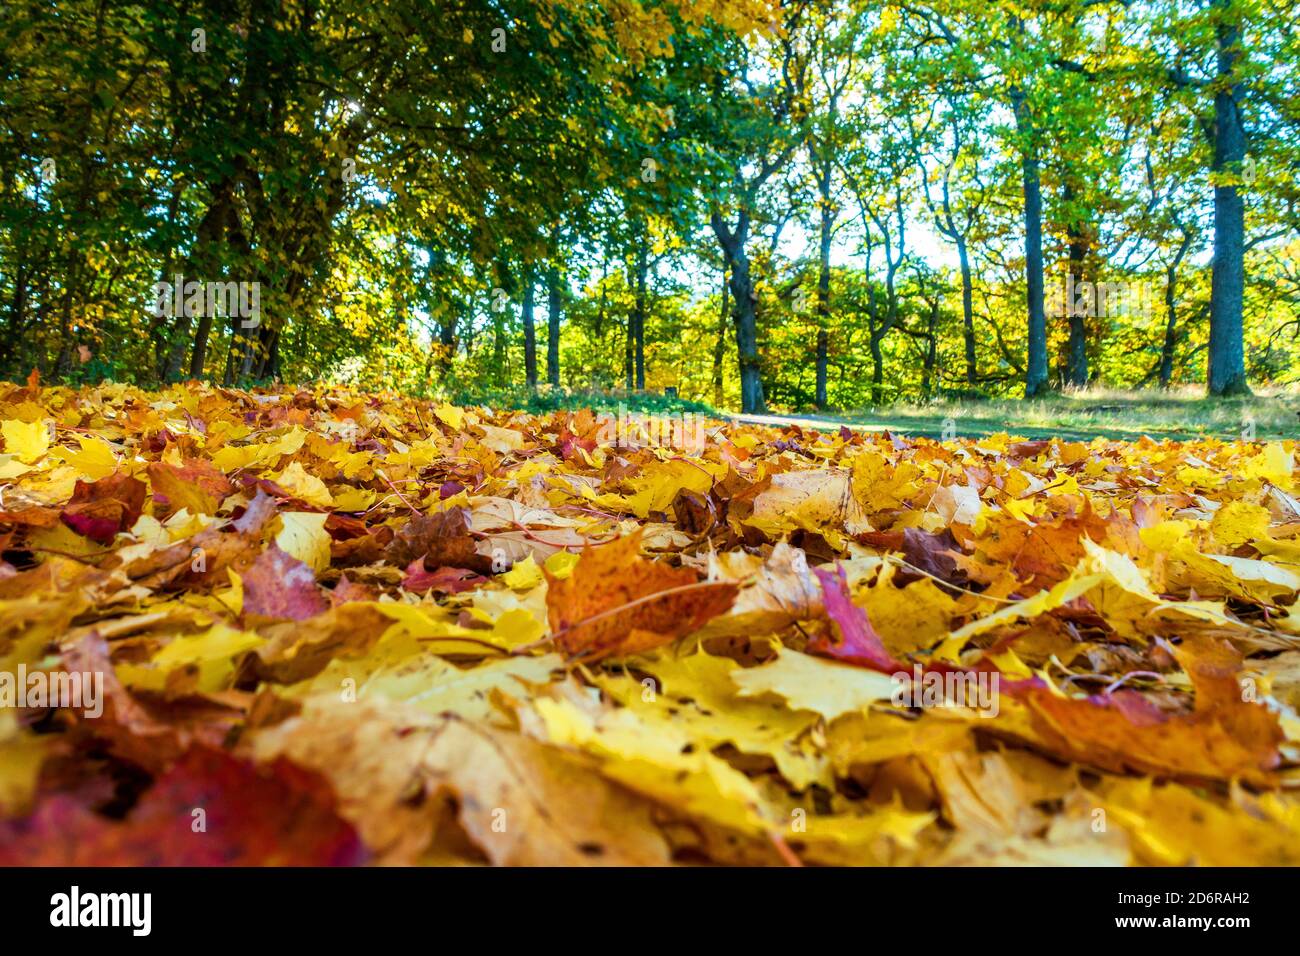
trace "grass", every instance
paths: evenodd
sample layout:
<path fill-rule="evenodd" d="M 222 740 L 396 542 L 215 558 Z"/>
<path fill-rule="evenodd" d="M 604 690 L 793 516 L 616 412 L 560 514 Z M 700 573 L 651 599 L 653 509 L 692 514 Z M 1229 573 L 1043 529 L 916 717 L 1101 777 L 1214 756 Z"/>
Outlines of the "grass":
<path fill-rule="evenodd" d="M 1057 437 L 1067 440 L 1085 440 L 1095 437 L 1134 439 L 1146 434 L 1155 439 L 1250 438 L 1265 440 L 1300 437 L 1300 393 L 1261 390 L 1255 397 L 1242 399 L 1207 399 L 1199 388 L 1167 391 L 1128 391 L 1100 388 L 1066 392 L 1035 400 L 1012 399 L 954 400 L 807 416 L 806 420 L 873 430 L 889 429 L 905 434 L 942 437 L 948 419 L 958 436 L 981 436 L 1004 431 L 1032 439 Z"/>
<path fill-rule="evenodd" d="M 623 408 L 632 413 L 663 415 L 691 413 L 714 417 L 725 417 L 725 413 L 718 412 L 706 403 L 662 395 L 658 393 L 615 390 L 608 391 L 596 389 L 580 390 L 557 389 L 544 385 L 534 391 L 522 386 L 499 388 L 471 388 L 452 392 L 449 400 L 458 405 L 485 405 L 492 408 L 521 410 L 534 414 L 543 414 L 555 411 L 585 408 L 614 413 Z"/>
<path fill-rule="evenodd" d="M 1094 437 L 1133 439 L 1146 435 L 1156 439 L 1235 438 L 1252 437 L 1261 440 L 1300 437 L 1300 391 L 1260 390 L 1254 397 L 1242 399 L 1206 399 L 1202 388 L 1192 386 L 1168 391 L 1094 388 L 1056 393 L 1041 399 L 955 399 L 843 411 L 830 414 L 747 416 L 714 410 L 709 404 L 647 392 L 553 389 L 545 385 L 533 392 L 523 387 L 465 389 L 450 396 L 456 404 L 518 409 L 535 414 L 582 407 L 612 413 L 624 408 L 631 413 L 669 416 L 682 413 L 768 422 L 772 424 L 800 423 L 833 428 L 842 425 L 868 431 L 890 430 L 905 434 L 942 438 L 949 419 L 956 435 L 970 437 L 1006 432 L 1032 439 L 1088 440 Z"/>

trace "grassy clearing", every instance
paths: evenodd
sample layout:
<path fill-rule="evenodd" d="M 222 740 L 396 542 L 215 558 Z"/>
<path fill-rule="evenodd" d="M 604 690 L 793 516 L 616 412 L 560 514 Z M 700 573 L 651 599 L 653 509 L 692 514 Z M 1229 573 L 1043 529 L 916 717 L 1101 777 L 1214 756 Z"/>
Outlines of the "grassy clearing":
<path fill-rule="evenodd" d="M 1252 423 L 1256 440 L 1300 437 L 1300 392 L 1262 392 L 1249 399 L 1207 400 L 1198 388 L 1165 392 L 1092 389 L 1061 393 L 1040 400 L 1006 399 L 944 401 L 915 405 L 902 405 L 788 419 L 771 415 L 772 422 L 805 421 L 873 430 L 891 429 L 906 434 L 942 437 L 946 421 L 951 419 L 957 435 L 971 436 L 1007 432 L 1033 439 L 1058 437 L 1072 441 L 1098 437 L 1133 440 L 1146 434 L 1155 439 L 1234 438 L 1249 437 Z"/>
<path fill-rule="evenodd" d="M 747 416 L 718 411 L 707 404 L 648 392 L 552 389 L 544 385 L 534 392 L 523 387 L 465 390 L 448 396 L 457 404 L 521 410 L 535 415 L 566 409 L 590 408 L 598 412 L 615 413 L 621 408 L 633 414 L 668 415 L 688 413 L 775 425 L 794 424 L 828 427 L 846 425 L 853 429 L 941 437 L 950 418 L 958 436 L 976 436 L 1007 432 L 1033 439 L 1058 437 L 1069 441 L 1094 438 L 1135 439 L 1145 435 L 1158 439 L 1189 439 L 1212 437 L 1226 440 L 1247 437 L 1252 423 L 1256 440 L 1300 437 L 1300 391 L 1262 390 L 1253 398 L 1213 400 L 1205 398 L 1201 387 L 1190 387 L 1168 391 L 1131 391 L 1099 388 L 1058 393 L 1042 399 L 960 399 L 852 410 L 828 414 Z"/>

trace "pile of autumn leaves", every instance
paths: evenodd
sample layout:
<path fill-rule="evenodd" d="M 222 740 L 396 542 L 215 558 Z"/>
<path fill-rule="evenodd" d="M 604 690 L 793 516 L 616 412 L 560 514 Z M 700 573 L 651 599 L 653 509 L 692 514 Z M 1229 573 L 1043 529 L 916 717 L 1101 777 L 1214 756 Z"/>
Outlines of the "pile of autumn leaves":
<path fill-rule="evenodd" d="M 618 428 L 586 412 L 534 416 L 325 389 L 251 393 L 188 384 L 153 394 L 125 386 L 50 389 L 0 384 L 0 671 L 103 674 L 103 712 L 95 717 L 73 707 L 0 708 L 0 864 L 418 863 L 573 864 L 749 863 L 958 864 L 1295 863 L 1300 850 L 1300 615 L 1300 516 L 1294 443 L 935 440 L 710 424 L 701 454 L 657 445 L 671 429 Z M 900 685 L 933 675 L 994 681 L 993 708 L 953 700 L 899 703 Z"/>

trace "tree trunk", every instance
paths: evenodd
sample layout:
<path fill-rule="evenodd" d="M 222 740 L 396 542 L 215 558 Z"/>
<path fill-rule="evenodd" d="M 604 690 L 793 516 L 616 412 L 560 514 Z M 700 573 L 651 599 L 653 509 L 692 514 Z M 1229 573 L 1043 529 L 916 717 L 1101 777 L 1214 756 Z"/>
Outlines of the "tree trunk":
<path fill-rule="evenodd" d="M 1049 384 L 1045 311 L 1041 226 L 1042 216 L 1041 179 L 1033 126 L 1024 92 L 1020 87 L 1013 87 L 1010 96 L 1017 127 L 1023 138 L 1021 163 L 1024 203 L 1025 261 L 1027 296 L 1027 360 L 1025 397 L 1036 397 L 1047 391 Z"/>
<path fill-rule="evenodd" d="M 558 388 L 560 384 L 560 353 L 559 349 L 560 339 L 561 287 L 559 269 L 552 264 L 549 268 L 547 275 L 548 313 L 547 374 L 547 380 L 550 385 Z"/>
<path fill-rule="evenodd" d="M 1214 235 L 1207 379 L 1208 393 L 1213 396 L 1249 394 L 1244 365 L 1243 321 L 1244 267 L 1244 205 L 1237 185 L 1220 183 L 1214 188 Z M 1231 82 L 1240 53 L 1240 23 L 1220 22 L 1217 28 L 1218 74 L 1219 86 L 1215 95 L 1214 158 L 1213 170 L 1217 173 L 1238 176 L 1246 153 L 1245 133 L 1240 121 L 1240 83 Z M 1214 6 L 1226 14 L 1231 0 L 1214 0 Z"/>
<path fill-rule="evenodd" d="M 1075 301 L 1066 301 L 1065 305 L 1068 318 L 1069 332 L 1064 377 L 1065 384 L 1072 387 L 1082 388 L 1087 386 L 1089 378 L 1087 352 L 1086 310 L 1077 309 Z M 1078 284 L 1087 280 L 1087 260 L 1090 244 L 1086 228 L 1079 223 L 1073 221 L 1067 228 L 1067 271 L 1074 280 L 1066 285 L 1072 291 Z M 1068 185 L 1064 191 L 1067 205 L 1073 200 L 1074 192 Z M 1100 302 L 1099 297 L 1094 297 L 1094 301 Z M 1066 298 L 1074 299 L 1072 294 Z"/>
<path fill-rule="evenodd" d="M 440 323 L 439 332 L 439 341 L 441 348 L 439 358 L 443 377 L 451 370 L 456 349 L 456 319 L 454 313 L 444 317 Z"/>
<path fill-rule="evenodd" d="M 639 390 L 645 390 L 644 333 L 647 303 L 648 242 L 648 228 L 643 224 L 637 253 L 635 295 L 632 328 L 635 371 L 635 387 Z"/>
<path fill-rule="evenodd" d="M 270 375 L 273 362 L 278 363 L 278 355 L 272 355 L 278 344 L 278 329 L 259 314 L 255 322 L 248 326 L 246 318 L 232 319 L 231 326 L 232 341 L 240 341 L 242 352 L 238 368 L 239 377 L 243 382 L 252 379 L 264 379 Z M 308 280 L 303 272 L 295 272 L 288 280 L 284 294 L 291 313 L 302 302 Z M 238 229 L 238 219 L 231 232 L 243 246 L 244 254 L 248 255 L 247 245 Z M 401 310 L 405 311 L 405 304 L 401 302 Z M 305 303 L 300 310 L 306 311 Z"/>
<path fill-rule="evenodd" d="M 1167 268 L 1165 298 L 1167 318 L 1159 372 L 1159 387 L 1166 390 L 1171 384 L 1177 336 L 1177 318 L 1175 289 L 1176 275 L 1176 267 L 1172 264 Z"/>
<path fill-rule="evenodd" d="M 207 343 L 211 329 L 213 317 L 209 314 L 205 306 L 195 330 L 194 340 L 192 345 L 189 377 L 193 379 L 202 379 L 206 360 Z"/>
<path fill-rule="evenodd" d="M 922 387 L 922 392 L 925 398 L 930 399 L 932 395 L 935 371 L 937 364 L 937 340 L 940 309 L 940 296 L 936 291 L 935 298 L 930 301 L 926 339 L 926 352 L 923 366 Z"/>
<path fill-rule="evenodd" d="M 878 406 L 883 402 L 883 360 L 881 346 L 883 335 L 873 332 L 869 337 L 869 347 L 872 360 L 872 387 L 871 391 L 873 405 Z"/>
<path fill-rule="evenodd" d="M 757 346 L 757 323 L 754 293 L 747 256 L 743 256 L 731 264 L 731 287 L 735 304 L 734 315 L 737 340 L 742 403 L 742 410 L 747 413 L 760 413 L 766 410 L 760 363 Z"/>
<path fill-rule="evenodd" d="M 831 162 L 829 158 L 824 161 L 819 173 L 818 182 L 821 204 L 819 247 L 819 269 L 817 291 L 817 321 L 815 405 L 820 412 L 828 408 L 827 391 L 828 334 L 830 315 L 830 254 L 834 214 L 831 204 L 830 188 L 831 180 Z"/>
<path fill-rule="evenodd" d="M 494 312 L 492 320 L 493 332 L 492 346 L 493 362 L 497 385 L 502 386 L 506 384 L 507 363 L 508 358 L 506 342 L 506 331 L 504 317 L 499 313 Z"/>
<path fill-rule="evenodd" d="M 522 310 L 524 333 L 524 350 L 526 383 L 529 390 L 537 387 L 537 369 L 536 336 L 534 309 L 534 282 L 532 274 L 528 271 L 524 278 L 524 290 Z"/>
<path fill-rule="evenodd" d="M 721 307 L 715 341 L 713 360 L 713 403 L 715 408 L 721 408 L 724 399 L 723 388 L 723 364 L 725 352 L 726 331 L 729 319 L 728 287 L 727 271 L 724 263 L 721 294 Z"/>
<path fill-rule="evenodd" d="M 1166 285 L 1164 298 L 1167 317 L 1159 374 L 1159 387 L 1166 390 L 1171 385 L 1177 340 L 1177 310 L 1176 287 L 1178 269 L 1182 260 L 1192 244 L 1192 233 L 1185 231 L 1177 253 L 1166 269 Z"/>
<path fill-rule="evenodd" d="M 26 317 L 28 297 L 29 272 L 25 261 L 20 260 L 15 276 L 13 293 L 10 305 L 8 322 L 0 355 L 0 375 L 12 372 L 16 378 L 22 377 L 16 361 L 19 351 L 22 332 L 26 325 Z"/>
<path fill-rule="evenodd" d="M 883 323 L 879 324 L 874 323 L 869 340 L 873 364 L 872 383 L 872 403 L 876 406 L 883 404 L 883 358 L 881 344 L 890 331 L 898 324 L 898 296 L 896 286 L 896 274 L 898 266 L 902 260 L 901 254 L 897 262 L 890 259 L 886 274 L 886 315 Z M 887 246 L 887 259 L 889 254 Z"/>
<path fill-rule="evenodd" d="M 78 262 L 74 261 L 68 271 L 67 284 L 62 300 L 59 329 L 60 348 L 55 361 L 54 374 L 56 378 L 64 378 L 70 373 L 73 336 L 74 331 L 71 324 L 71 317 L 74 298 L 79 287 L 81 270 Z"/>
<path fill-rule="evenodd" d="M 154 357 L 153 374 L 160 382 L 165 380 L 168 357 L 167 316 L 152 316 L 149 333 L 153 344 Z M 173 184 L 170 194 L 167 217 L 168 233 L 172 234 L 178 216 L 181 188 L 179 184 Z M 170 246 L 164 254 L 158 281 L 164 283 L 169 281 L 174 252 Z"/>
<path fill-rule="evenodd" d="M 259 330 L 257 340 L 259 344 L 256 359 L 253 364 L 252 377 L 258 380 L 268 380 L 277 378 L 279 374 L 279 355 L 280 329 L 265 324 Z"/>
<path fill-rule="evenodd" d="M 426 361 L 425 380 L 427 385 L 436 361 L 440 376 L 444 380 L 452 365 L 456 344 L 456 318 L 459 306 L 454 299 L 437 300 L 447 282 L 446 271 L 446 249 L 430 240 L 425 247 L 429 258 L 424 293 L 425 306 L 431 317 L 436 317 L 438 326 L 436 339 L 431 339 L 429 354 Z"/>
<path fill-rule="evenodd" d="M 827 382 L 829 339 L 828 331 L 824 328 L 818 330 L 816 342 L 816 364 L 815 403 L 818 411 L 826 411 L 829 407 L 827 396 Z"/>
<path fill-rule="evenodd" d="M 165 369 L 164 381 L 171 382 L 179 379 L 186 354 L 192 318 L 184 307 L 184 284 L 190 281 L 206 281 L 210 278 L 207 274 L 215 248 L 220 240 L 226 222 L 225 211 L 226 194 L 229 187 L 229 179 L 220 184 L 214 194 L 213 201 L 197 227 L 194 249 L 187 258 L 181 271 L 182 287 L 172 290 L 173 311 L 178 311 L 171 335 L 171 345 Z M 196 268 L 201 275 L 194 275 Z"/>
<path fill-rule="evenodd" d="M 635 325 L 635 317 L 629 313 L 626 323 L 626 330 L 624 352 L 625 389 L 630 392 L 635 388 L 635 359 L 634 355 Z"/>
<path fill-rule="evenodd" d="M 868 345 L 872 360 L 873 370 L 872 378 L 873 386 L 873 400 L 878 388 L 877 383 L 883 381 L 883 371 L 880 344 L 884 334 L 879 332 L 881 324 L 876 288 L 871 278 L 871 263 L 872 247 L 869 230 L 867 230 L 863 273 L 867 288 Z"/>
<path fill-rule="evenodd" d="M 973 288 L 972 275 L 967 244 L 964 236 L 958 236 L 956 244 L 959 259 L 962 288 L 963 326 L 964 352 L 967 384 L 977 385 L 978 373 L 975 330 L 973 319 Z"/>
<path fill-rule="evenodd" d="M 715 209 L 711 216 L 711 225 L 724 253 L 729 274 L 729 285 L 734 300 L 733 317 L 736 332 L 742 411 L 750 414 L 765 412 L 765 401 L 757 343 L 756 297 L 750 272 L 750 263 L 745 246 L 748 237 L 749 213 L 743 209 L 739 213 L 736 229 L 732 230 L 725 223 L 720 212 Z"/>

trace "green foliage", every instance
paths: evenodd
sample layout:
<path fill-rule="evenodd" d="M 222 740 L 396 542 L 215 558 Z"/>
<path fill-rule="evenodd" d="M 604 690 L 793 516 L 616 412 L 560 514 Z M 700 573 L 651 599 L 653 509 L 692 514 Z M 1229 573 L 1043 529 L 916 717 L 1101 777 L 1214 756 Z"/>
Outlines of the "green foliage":
<path fill-rule="evenodd" d="M 1242 347 L 1244 371 L 1256 385 L 1294 387 L 1300 350 L 1300 119 L 1295 107 L 1298 49 L 1280 0 L 1116 0 L 863 2 L 846 0 L 477 0 L 431 11 L 423 0 L 319 5 L 248 0 L 123 5 L 19 0 L 0 24 L 0 377 L 140 382 L 195 377 L 229 383 L 320 380 L 527 405 L 526 368 L 546 381 L 554 299 L 560 395 L 675 388 L 684 400 L 739 408 L 743 374 L 774 409 L 863 408 L 953 394 L 1013 395 L 1024 388 L 1029 349 L 1026 169 L 1032 164 L 1042 200 L 1040 254 L 1048 296 L 1044 347 L 1052 385 L 1138 387 L 1204 383 L 1211 342 L 1216 187 L 1244 201 Z M 257 283 L 261 316 L 152 314 L 155 283 L 185 280 Z M 1050 297 L 1067 278 L 1142 290 L 1144 308 L 1071 316 Z M 1225 166 L 1214 145 L 1216 95 L 1235 83 L 1248 155 Z M 826 401 L 818 401 L 819 338 L 825 342 Z M 1219 46 L 1237 29 L 1228 74 Z"/>

